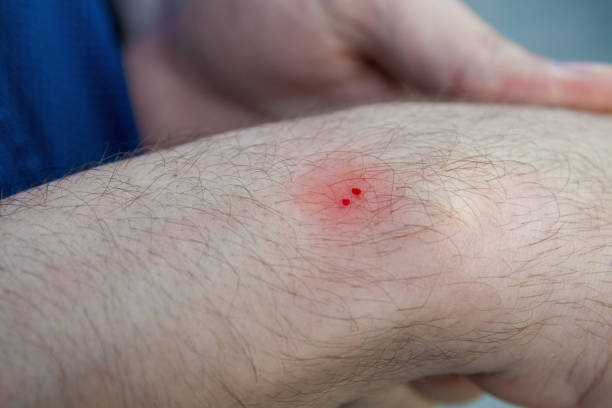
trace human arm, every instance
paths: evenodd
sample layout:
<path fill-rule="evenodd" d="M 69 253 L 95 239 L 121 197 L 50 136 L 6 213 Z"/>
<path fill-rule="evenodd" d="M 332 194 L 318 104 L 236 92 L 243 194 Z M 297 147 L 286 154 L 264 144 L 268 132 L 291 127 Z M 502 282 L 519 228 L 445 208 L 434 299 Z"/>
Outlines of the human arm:
<path fill-rule="evenodd" d="M 222 135 L 88 171 L 2 201 L 0 275 L 0 401 L 6 406 L 172 406 L 332 407 L 372 390 L 433 375 L 455 373 L 469 375 L 489 392 L 537 407 L 583 406 L 604 407 L 610 397 L 610 284 L 612 210 L 610 206 L 610 119 L 583 114 L 516 108 L 416 104 L 377 106 Z"/>
<path fill-rule="evenodd" d="M 171 146 L 188 140 L 194 128 L 202 131 L 197 134 L 211 134 L 230 129 L 370 102 L 411 98 L 439 100 L 445 98 L 544 104 L 602 111 L 611 111 L 612 69 L 603 65 L 565 66 L 532 54 L 499 35 L 458 0 L 292 0 L 189 0 L 167 13 L 161 23 L 149 31 L 129 39 L 125 54 L 129 83 L 144 142 L 150 146 Z"/>

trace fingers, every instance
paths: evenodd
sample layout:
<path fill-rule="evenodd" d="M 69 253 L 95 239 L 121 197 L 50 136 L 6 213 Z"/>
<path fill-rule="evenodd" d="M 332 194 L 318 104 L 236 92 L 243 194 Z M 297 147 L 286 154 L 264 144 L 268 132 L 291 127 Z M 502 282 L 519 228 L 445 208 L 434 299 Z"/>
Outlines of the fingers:
<path fill-rule="evenodd" d="M 610 392 L 612 384 L 612 372 L 608 370 L 610 360 L 603 356 L 597 363 L 594 371 L 584 373 L 580 378 L 578 387 L 569 380 L 571 376 L 551 376 L 548 368 L 540 366 L 536 368 L 528 369 L 524 367 L 513 372 L 509 371 L 486 374 L 471 375 L 470 380 L 492 394 L 504 400 L 521 406 L 556 407 L 575 407 L 606 408 L 610 407 Z"/>
<path fill-rule="evenodd" d="M 464 5 L 456 0 L 423 1 L 415 0 L 383 0 L 360 3 L 360 7 L 354 7 L 355 3 L 345 0 L 336 0 L 336 15 L 341 23 L 339 30 L 362 48 L 364 52 L 395 80 L 429 93 L 462 97 L 478 100 L 543 104 L 612 112 L 612 68 L 604 65 L 582 64 L 559 65 L 530 53 L 497 33 Z"/>
<path fill-rule="evenodd" d="M 348 403 L 341 405 L 340 408 L 434 408 L 433 402 L 421 394 L 410 387 L 405 385 L 401 385 L 382 391 L 378 392 Z"/>
<path fill-rule="evenodd" d="M 474 399 L 478 397 L 482 394 L 481 390 L 477 387 L 464 376 L 456 375 L 447 375 L 443 376 L 430 377 L 410 383 L 409 385 L 401 385 L 363 397 L 359 399 L 341 406 L 341 408 L 424 408 L 435 407 L 434 403 L 463 403 Z"/>
<path fill-rule="evenodd" d="M 561 383 L 552 385 L 546 383 L 546 388 L 543 383 L 547 381 L 556 382 L 560 379 L 544 375 L 536 377 L 525 375 L 517 375 L 514 373 L 500 372 L 502 373 L 471 375 L 470 379 L 488 392 L 505 401 L 522 406 L 555 407 L 564 407 L 577 406 L 576 401 L 575 391 L 570 385 Z M 595 405 L 579 405 L 584 407 L 597 406 Z"/>
<path fill-rule="evenodd" d="M 443 403 L 460 403 L 469 401 L 477 398 L 482 395 L 482 391 L 464 376 L 456 375 L 443 375 L 445 376 L 428 377 L 411 383 L 412 387 L 432 401 Z"/>
<path fill-rule="evenodd" d="M 547 63 L 541 70 L 545 73 L 540 75 L 542 79 L 533 81 L 534 87 L 530 88 L 527 86 L 523 87 L 524 99 L 534 102 L 580 109 L 608 112 L 612 112 L 612 67 L 601 64 L 576 63 L 562 64 Z M 509 83 L 507 93 L 511 93 L 511 83 Z M 519 94 L 514 96 L 517 101 L 521 101 Z"/>

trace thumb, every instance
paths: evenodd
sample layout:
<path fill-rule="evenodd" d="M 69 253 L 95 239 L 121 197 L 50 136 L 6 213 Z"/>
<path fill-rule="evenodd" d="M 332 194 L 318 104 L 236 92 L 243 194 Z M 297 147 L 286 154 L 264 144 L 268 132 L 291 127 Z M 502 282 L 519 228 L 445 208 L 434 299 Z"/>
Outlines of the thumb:
<path fill-rule="evenodd" d="M 409 87 L 435 94 L 462 97 L 474 100 L 541 104 L 612 112 L 612 68 L 606 65 L 581 63 L 559 64 L 530 53 L 511 41 L 501 36 L 463 4 L 457 0 L 422 1 L 418 0 L 379 0 L 370 2 L 357 11 L 345 11 L 346 24 L 340 26 L 382 70 L 389 74 L 394 81 L 406 83 Z"/>

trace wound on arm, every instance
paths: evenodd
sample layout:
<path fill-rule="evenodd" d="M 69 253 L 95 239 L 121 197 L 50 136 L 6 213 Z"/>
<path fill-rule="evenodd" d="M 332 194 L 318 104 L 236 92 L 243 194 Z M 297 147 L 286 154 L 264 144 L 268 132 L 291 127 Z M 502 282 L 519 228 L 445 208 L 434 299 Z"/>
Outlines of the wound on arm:
<path fill-rule="evenodd" d="M 381 159 L 358 154 L 338 152 L 307 162 L 292 181 L 292 197 L 301 215 L 301 219 L 307 223 L 323 229 L 327 234 L 351 235 L 360 236 L 393 224 L 394 214 L 401 191 L 397 185 L 394 169 Z"/>

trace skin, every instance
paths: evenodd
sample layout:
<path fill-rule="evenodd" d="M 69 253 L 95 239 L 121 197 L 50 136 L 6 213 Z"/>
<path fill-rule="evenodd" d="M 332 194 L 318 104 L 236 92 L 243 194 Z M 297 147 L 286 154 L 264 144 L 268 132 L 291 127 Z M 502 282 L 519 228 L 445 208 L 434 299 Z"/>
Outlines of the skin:
<path fill-rule="evenodd" d="M 550 105 L 611 112 L 612 69 L 600 64 L 560 64 L 532 54 L 498 34 L 461 3 L 454 0 L 420 1 L 414 0 L 328 0 L 302 1 L 260 0 L 255 1 L 193 0 L 178 2 L 166 0 L 166 8 L 171 10 L 151 30 L 129 39 L 125 54 L 126 68 L 144 145 L 157 148 L 173 146 L 213 133 L 285 118 L 291 118 L 372 101 L 418 99 L 464 99 Z M 433 399 L 460 400 L 477 395 L 477 389 L 464 378 L 444 377 L 440 381 L 432 379 L 412 386 Z M 359 198 L 350 202 L 351 222 L 339 222 L 332 228 L 357 230 L 354 219 L 369 217 L 365 203 L 372 207 L 372 201 Z M 347 211 L 335 202 L 318 204 L 320 216 L 336 216 Z M 317 193 L 310 192 L 306 211 L 316 211 Z M 370 220 L 375 223 L 383 222 L 380 213 Z"/>
<path fill-rule="evenodd" d="M 218 233 L 217 219 L 237 218 L 233 205 L 223 209 L 223 195 L 233 196 L 231 181 L 253 186 L 240 176 L 215 189 L 212 220 L 189 226 L 174 217 L 172 209 L 189 210 L 190 194 L 176 192 L 176 201 L 152 196 L 149 188 L 169 177 L 181 185 L 194 179 L 164 169 L 169 156 L 175 164 L 189 155 L 197 163 L 211 145 L 186 145 L 175 151 L 98 169 L 2 202 L 6 214 L 0 227 L 6 242 L 2 287 L 6 298 L 1 348 L 5 373 L 15 369 L 20 375 L 0 378 L 4 393 L 0 396 L 9 406 L 68 405 L 106 406 L 201 403 L 232 405 L 238 400 L 270 407 L 265 386 L 252 384 L 216 367 L 192 367 L 184 361 L 193 351 L 201 361 L 222 365 L 220 356 L 245 353 L 261 339 L 261 326 L 238 342 L 227 341 L 238 333 L 221 317 L 217 303 L 235 305 L 228 291 L 207 292 L 183 283 L 178 275 L 192 270 L 179 264 L 195 262 L 204 278 L 237 268 L 236 282 L 219 280 L 221 287 L 247 285 L 255 291 L 257 285 L 245 282 L 243 275 L 253 262 L 239 259 L 217 268 L 223 257 L 196 249 L 200 257 L 179 252 L 179 236 L 156 236 L 153 219 L 182 236 L 190 227 L 203 233 Z M 307 2 L 207 0 L 187 2 L 153 30 L 129 41 L 125 54 L 130 86 L 145 146 L 172 146 L 224 130 L 377 100 L 430 96 L 549 104 L 610 111 L 610 70 L 600 65 L 562 67 L 533 56 L 497 35 L 457 1 L 311 1 Z M 303 229 L 327 243 L 328 249 L 316 244 L 307 251 L 329 251 L 325 259 L 372 258 L 381 251 L 377 236 L 396 236 L 390 252 L 399 251 L 405 238 L 394 229 L 409 224 L 415 237 L 435 233 L 427 223 L 430 211 L 415 211 L 415 201 L 405 208 L 405 191 L 394 192 L 396 168 L 380 170 L 380 162 L 361 151 L 330 150 L 323 144 L 317 154 L 334 152 L 326 157 L 298 157 L 290 182 L 283 184 L 284 200 L 269 207 L 288 205 L 298 224 L 285 223 L 292 229 Z M 410 385 L 370 394 L 355 402 L 356 406 L 431 405 L 430 399 L 457 400 L 473 397 L 475 388 L 463 376 L 429 376 Z M 357 171 L 364 195 L 351 195 L 351 205 L 340 207 L 334 197 L 345 195 Z M 218 320 L 221 335 L 181 322 L 199 317 L 208 322 Z M 340 402 L 360 396 L 366 388 L 348 392 L 330 384 L 336 395 L 328 400 Z M 284 391 L 300 406 L 316 403 Z M 279 259 L 273 250 L 261 258 L 270 263 Z M 305 376 L 301 388 L 311 388 L 314 377 Z M 401 376 L 387 377 L 380 385 L 397 383 Z M 240 136 L 254 146 L 252 130 Z M 208 345 L 209 359 L 195 352 Z M 278 383 L 279 374 L 271 370 L 270 384 Z M 207 310 L 197 313 L 185 306 L 194 304 Z M 491 375 L 473 377 L 485 386 Z M 230 243 L 212 249 L 232 252 Z M 286 355 L 286 345 L 270 354 Z M 336 269 L 346 276 L 351 264 Z M 215 355 L 219 342 L 230 345 Z M 195 371 L 206 381 L 194 384 Z M 209 302 L 182 298 L 186 293 Z M 272 225 L 288 215 L 280 211 Z M 149 238 L 151 247 L 144 251 L 142 243 Z M 280 144 L 288 143 L 276 128 Z M 314 127 L 303 133 L 310 141 Z M 168 254 L 155 253 L 168 244 Z M 267 145 L 276 145 L 276 140 L 264 138 Z M 512 395 L 522 389 L 518 387 L 505 392 Z M 414 369 L 405 379 L 417 378 Z M 365 246 L 359 239 L 374 240 Z M 152 225 L 138 225 L 149 218 Z M 432 372 L 448 373 L 449 367 Z M 311 399 L 324 392 L 315 390 Z M 279 298 L 277 304 L 291 303 Z M 208 166 L 216 161 L 203 159 Z M 162 293 L 154 299 L 145 296 Z"/>
<path fill-rule="evenodd" d="M 127 406 L 232 407 L 330 407 L 365 397 L 366 402 L 393 386 L 448 374 L 462 374 L 489 392 L 519 404 L 537 408 L 607 408 L 612 397 L 611 339 L 612 191 L 611 118 L 558 110 L 468 105 L 399 104 L 374 106 L 220 135 L 84 172 L 2 201 L 0 223 L 0 405 L 15 407 Z M 314 185 L 334 188 L 348 179 L 336 161 L 361 156 L 357 169 L 385 168 L 382 173 L 365 172 L 363 200 L 375 203 L 338 217 L 334 209 L 322 216 L 311 208 L 327 199 L 303 197 Z M 389 212 L 376 205 L 388 189 L 388 173 L 392 178 Z"/>
<path fill-rule="evenodd" d="M 148 146 L 170 146 L 192 140 L 195 132 L 198 136 L 286 118 L 292 118 L 343 107 L 384 100 L 464 98 L 474 100 L 543 104 L 612 112 L 612 70 L 608 66 L 593 64 L 559 64 L 531 54 L 498 34 L 461 3 L 455 0 L 420 1 L 414 0 L 188 0 L 163 17 L 159 24 L 149 31 L 130 39 L 125 56 L 130 86 L 144 142 Z"/>

